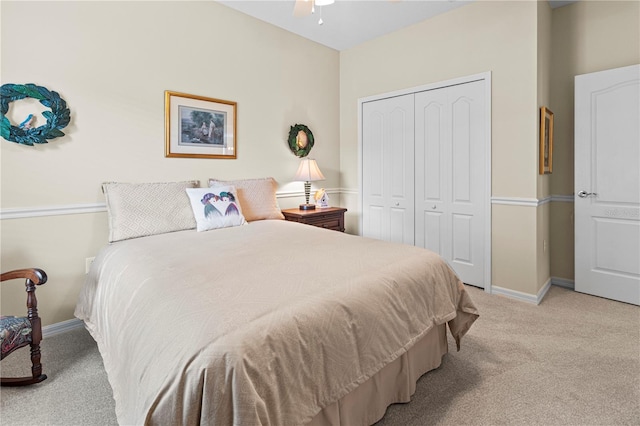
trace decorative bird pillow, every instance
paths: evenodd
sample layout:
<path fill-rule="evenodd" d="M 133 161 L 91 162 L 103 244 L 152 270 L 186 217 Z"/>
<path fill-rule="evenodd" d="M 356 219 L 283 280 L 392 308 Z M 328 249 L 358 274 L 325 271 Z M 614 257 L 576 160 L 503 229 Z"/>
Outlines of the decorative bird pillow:
<path fill-rule="evenodd" d="M 243 225 L 246 221 L 242 213 L 241 207 L 237 200 L 237 193 L 235 187 L 231 186 L 225 186 L 213 188 L 188 188 L 186 189 L 192 208 L 197 225 L 198 232 L 214 229 L 228 227 Z"/>

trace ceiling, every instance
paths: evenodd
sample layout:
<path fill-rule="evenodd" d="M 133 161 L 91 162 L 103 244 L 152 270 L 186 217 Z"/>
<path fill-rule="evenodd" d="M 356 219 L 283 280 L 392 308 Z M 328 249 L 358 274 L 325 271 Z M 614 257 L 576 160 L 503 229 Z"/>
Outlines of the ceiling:
<path fill-rule="evenodd" d="M 318 7 L 313 15 L 302 17 L 293 17 L 295 0 L 217 0 L 217 2 L 254 17 L 339 51 L 348 49 L 359 44 L 468 4 L 475 0 L 337 0 L 334 4 Z M 558 7 L 575 1 L 550 1 L 551 7 Z M 322 17 L 323 25 L 317 24 Z"/>
<path fill-rule="evenodd" d="M 312 15 L 301 17 L 293 17 L 295 0 L 217 0 L 218 2 L 241 12 L 337 50 L 345 50 L 366 41 L 411 25 L 469 3 L 471 1 L 441 1 L 431 0 L 427 1 L 357 0 L 338 0 L 333 4 L 316 8 L 316 12 Z M 324 25 L 317 24 L 321 15 Z"/>

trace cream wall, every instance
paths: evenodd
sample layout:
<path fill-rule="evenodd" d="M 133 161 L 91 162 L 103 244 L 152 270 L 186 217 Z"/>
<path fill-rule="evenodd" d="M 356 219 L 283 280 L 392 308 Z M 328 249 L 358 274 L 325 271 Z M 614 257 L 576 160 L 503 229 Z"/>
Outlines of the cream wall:
<path fill-rule="evenodd" d="M 538 114 L 540 107 L 545 106 L 552 110 L 550 106 L 552 61 L 552 10 L 547 1 L 539 1 L 537 9 L 537 84 Z M 540 175 L 538 170 L 537 181 L 537 198 L 542 199 L 550 195 L 550 188 L 551 174 Z M 539 121 L 538 121 L 536 141 L 539 141 L 540 133 Z M 539 152 L 537 155 L 539 169 Z"/>
<path fill-rule="evenodd" d="M 361 98 L 488 71 L 492 73 L 492 196 L 535 199 L 538 191 L 537 156 L 537 4 L 533 2 L 476 2 L 340 53 L 341 173 L 342 187 L 351 191 L 343 196 L 343 202 L 349 209 L 348 226 L 351 231 L 358 230 L 358 161 L 357 100 Z M 538 242 L 536 208 L 508 205 L 494 205 L 492 211 L 492 282 L 495 288 L 535 295 L 538 289 L 537 246 Z"/>
<path fill-rule="evenodd" d="M 359 98 L 488 71 L 492 71 L 492 197 L 538 199 L 573 194 L 573 75 L 640 63 L 639 2 L 581 2 L 550 11 L 545 2 L 477 2 L 341 53 L 306 40 L 212 2 L 37 2 L 1 1 L 1 83 L 35 83 L 58 91 L 71 107 L 72 119 L 65 136 L 38 147 L 23 147 L 0 140 L 1 211 L 91 205 L 105 202 L 99 188 L 102 181 L 151 181 L 193 179 L 275 176 L 283 194 L 294 190 L 294 197 L 281 196 L 281 207 L 295 206 L 300 200 L 301 184 L 289 181 L 298 161 L 285 147 L 289 126 L 298 122 L 310 125 L 318 142 L 312 151 L 327 179 L 322 186 L 341 189 L 340 203 L 348 208 L 347 231 L 358 232 L 358 163 L 357 102 Z M 45 325 L 70 319 L 84 276 L 84 258 L 94 256 L 107 238 L 106 212 L 0 220 L 1 270 L 26 266 L 42 266 L 50 275 L 49 283 L 37 291 Z M 492 208 L 493 285 L 516 294 L 536 295 L 549 276 L 573 279 L 573 203 L 555 201 L 538 207 L 494 204 Z M 164 159 L 164 89 L 238 101 L 238 160 Z M 549 105 L 555 114 L 554 174 L 538 176 L 538 106 Z M 1 287 L 2 311 L 22 310 L 25 292 L 20 284 Z M 313 82 L 300 69 L 313 70 Z M 549 236 L 550 250 L 544 252 L 544 240 Z"/>
<path fill-rule="evenodd" d="M 538 1 L 537 6 L 537 81 L 538 115 L 541 107 L 545 106 L 553 110 L 550 106 L 550 76 L 552 68 L 551 58 L 552 52 L 552 9 L 547 1 Z M 550 207 L 547 201 L 550 195 L 550 184 L 551 174 L 540 175 L 538 170 L 537 181 L 537 200 L 545 200 L 536 207 L 537 220 L 536 225 L 537 240 L 536 245 L 537 273 L 537 283 L 536 296 L 550 281 L 550 231 L 549 227 L 550 219 Z M 538 124 L 536 142 L 540 140 L 540 128 Z M 539 152 L 538 155 L 538 169 L 539 167 Z"/>
<path fill-rule="evenodd" d="M 71 124 L 63 131 L 68 135 L 31 148 L 0 140 L 1 211 L 105 203 L 99 185 L 105 181 L 151 182 L 197 179 L 204 185 L 209 177 L 230 178 L 273 176 L 280 184 L 281 193 L 295 191 L 296 198 L 281 197 L 281 207 L 291 207 L 301 201 L 302 184 L 290 182 L 299 161 L 286 146 L 289 127 L 300 122 L 312 128 L 317 143 L 310 155 L 316 158 L 327 180 L 321 183 L 326 188 L 339 188 L 339 53 L 213 2 L 41 2 L 1 1 L 1 83 L 34 83 L 59 92 L 72 111 Z M 0 220 L 2 271 L 30 266 L 41 267 L 49 274 L 49 283 L 38 290 L 40 312 L 45 325 L 70 319 L 84 278 L 85 258 L 92 257 L 107 240 L 106 212 Z M 237 102 L 238 160 L 164 158 L 164 94 L 165 89 Z M 23 313 L 25 301 L 23 284 L 2 287 L 2 312 Z M 13 124 L 25 117 L 12 117 Z"/>
<path fill-rule="evenodd" d="M 553 40 L 550 102 L 554 113 L 554 168 L 551 177 L 551 193 L 555 196 L 573 196 L 574 189 L 574 77 L 578 75 L 631 65 L 640 63 L 640 1 L 582 1 L 553 10 L 552 19 L 552 36 Z M 551 205 L 551 276 L 570 281 L 574 280 L 574 202 L 553 201 Z"/>

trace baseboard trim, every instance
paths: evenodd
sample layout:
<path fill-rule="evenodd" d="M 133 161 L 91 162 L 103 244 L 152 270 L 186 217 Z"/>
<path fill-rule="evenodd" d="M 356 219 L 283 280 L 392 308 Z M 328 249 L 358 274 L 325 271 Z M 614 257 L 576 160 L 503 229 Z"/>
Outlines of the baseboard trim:
<path fill-rule="evenodd" d="M 554 285 L 572 290 L 575 290 L 575 284 L 574 280 L 567 279 L 558 277 L 551 277 L 551 284 Z"/>
<path fill-rule="evenodd" d="M 544 286 L 540 289 L 537 295 L 537 303 L 535 304 L 539 305 L 551 287 L 552 283 L 552 281 L 550 277 L 546 282 Z"/>
<path fill-rule="evenodd" d="M 513 299 L 537 305 L 539 305 L 550 288 L 552 281 L 550 278 L 538 292 L 537 295 L 530 294 L 497 286 L 493 285 L 491 288 L 491 293 L 504 296 Z"/>
<path fill-rule="evenodd" d="M 46 326 L 42 327 L 43 338 L 54 336 L 58 334 L 64 333 L 75 329 L 84 327 L 84 323 L 79 319 L 72 319 L 56 323 Z"/>
<path fill-rule="evenodd" d="M 492 285 L 492 294 L 504 296 L 513 299 L 522 301 L 533 304 L 537 304 L 537 297 L 534 295 L 514 290 L 503 288 L 498 286 Z"/>

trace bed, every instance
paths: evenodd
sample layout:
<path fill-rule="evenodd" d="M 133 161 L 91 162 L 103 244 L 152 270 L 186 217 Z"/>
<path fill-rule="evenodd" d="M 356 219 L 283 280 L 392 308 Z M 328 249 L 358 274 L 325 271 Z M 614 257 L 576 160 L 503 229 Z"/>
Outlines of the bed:
<path fill-rule="evenodd" d="M 446 325 L 459 347 L 460 340 L 479 315 L 458 277 L 437 254 L 419 248 L 369 239 L 282 220 L 254 220 L 240 226 L 225 227 L 206 232 L 189 229 L 124 239 L 107 245 L 97 255 L 79 297 L 75 312 L 98 344 L 116 403 L 116 414 L 120 424 L 191 424 L 232 425 L 372 424 L 381 418 L 390 403 L 408 401 L 421 374 L 437 367 L 447 350 Z"/>

